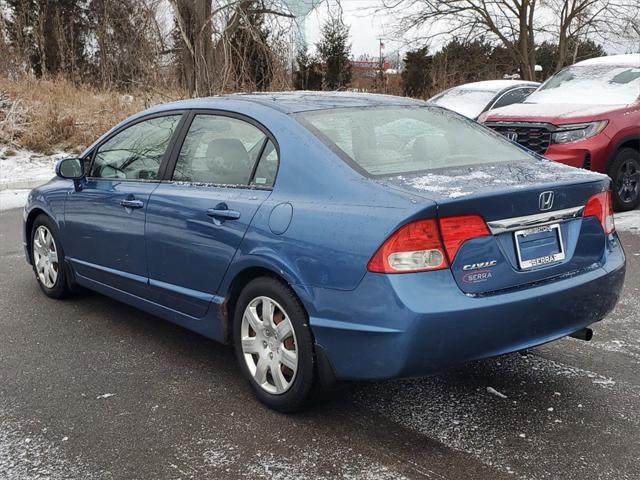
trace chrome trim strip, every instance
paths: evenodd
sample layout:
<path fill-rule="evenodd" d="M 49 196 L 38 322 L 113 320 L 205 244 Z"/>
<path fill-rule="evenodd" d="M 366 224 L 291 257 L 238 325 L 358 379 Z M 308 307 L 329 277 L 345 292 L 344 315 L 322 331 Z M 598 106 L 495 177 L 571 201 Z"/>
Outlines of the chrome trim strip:
<path fill-rule="evenodd" d="M 501 233 L 513 231 L 529 227 L 540 226 L 565 220 L 582 217 L 585 206 L 577 207 L 531 215 L 487 222 L 487 224 L 492 234 L 496 235 Z"/>

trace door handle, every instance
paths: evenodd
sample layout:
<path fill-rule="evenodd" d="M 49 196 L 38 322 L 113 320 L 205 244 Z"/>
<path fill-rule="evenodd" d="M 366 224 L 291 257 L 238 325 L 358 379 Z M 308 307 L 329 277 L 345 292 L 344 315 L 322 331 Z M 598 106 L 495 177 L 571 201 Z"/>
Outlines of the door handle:
<path fill-rule="evenodd" d="M 206 212 L 206 215 L 215 219 L 223 221 L 226 220 L 236 220 L 240 218 L 240 212 L 235 210 L 230 210 L 225 203 L 219 203 L 216 207 L 208 209 Z"/>
<path fill-rule="evenodd" d="M 144 205 L 143 201 L 134 199 L 132 198 L 127 198 L 120 201 L 120 205 L 126 208 L 138 209 L 143 207 Z"/>

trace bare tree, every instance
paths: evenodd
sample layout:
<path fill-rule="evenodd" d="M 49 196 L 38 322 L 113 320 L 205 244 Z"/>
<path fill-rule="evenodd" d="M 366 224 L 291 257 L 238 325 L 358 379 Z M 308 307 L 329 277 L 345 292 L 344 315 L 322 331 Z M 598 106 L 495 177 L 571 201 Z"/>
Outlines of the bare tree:
<path fill-rule="evenodd" d="M 398 18 L 395 24 L 396 33 L 401 34 L 413 33 L 431 40 L 439 36 L 467 40 L 485 36 L 501 44 L 512 59 L 518 65 L 522 78 L 531 80 L 535 79 L 536 52 L 536 34 L 556 37 L 560 45 L 561 55 L 558 65 L 565 62 L 571 46 L 577 44 L 573 40 L 585 39 L 589 35 L 603 35 L 608 32 L 614 32 L 619 36 L 625 31 L 621 25 L 624 21 L 631 25 L 637 25 L 638 0 L 382 0 L 384 8 L 392 10 Z"/>
<path fill-rule="evenodd" d="M 212 4 L 211 0 L 171 0 L 174 10 L 178 34 L 177 49 L 179 53 L 181 76 L 184 84 L 191 95 L 199 96 L 208 94 L 234 86 L 243 85 L 247 82 L 237 81 L 237 75 L 247 73 L 251 76 L 257 72 L 244 63 L 258 52 L 261 59 L 280 61 L 279 55 L 272 55 L 265 50 L 269 47 L 264 28 L 268 18 L 292 18 L 291 14 L 276 0 L 230 0 Z M 252 48 L 239 48 L 237 41 L 239 37 L 251 42 Z M 260 89 L 263 82 L 253 82 Z"/>
<path fill-rule="evenodd" d="M 558 56 L 555 71 L 559 70 L 568 64 L 574 63 L 577 59 L 578 45 L 590 37 L 615 43 L 621 39 L 636 39 L 636 45 L 640 46 L 640 31 L 638 27 L 640 4 L 634 1 L 618 0 L 543 0 L 543 5 L 549 10 L 549 16 L 554 21 L 539 29 L 543 32 L 551 34 L 558 46 Z"/>
<path fill-rule="evenodd" d="M 432 39 L 436 37 L 470 39 L 485 36 L 496 39 L 503 45 L 513 60 L 519 67 L 521 76 L 526 79 L 535 79 L 535 38 L 534 21 L 539 5 L 538 0 L 383 0 L 384 7 L 399 12 L 399 16 L 395 26 L 397 34 L 412 32 Z"/>
<path fill-rule="evenodd" d="M 208 66 L 212 66 L 212 28 L 211 24 L 212 12 L 212 5 L 211 0 L 170 0 L 174 7 L 175 19 L 180 36 L 179 61 L 182 82 L 190 93 L 197 96 L 209 93 L 209 87 L 211 83 L 208 78 Z"/>

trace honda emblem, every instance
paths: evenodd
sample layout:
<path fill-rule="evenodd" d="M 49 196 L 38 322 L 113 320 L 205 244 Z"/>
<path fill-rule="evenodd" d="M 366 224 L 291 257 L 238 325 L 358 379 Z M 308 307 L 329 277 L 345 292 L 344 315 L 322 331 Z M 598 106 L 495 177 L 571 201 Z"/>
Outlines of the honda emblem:
<path fill-rule="evenodd" d="M 554 197 L 554 191 L 544 191 L 539 196 L 539 211 L 546 211 L 551 209 L 553 205 Z"/>
<path fill-rule="evenodd" d="M 511 131 L 509 131 L 505 133 L 505 135 L 510 141 L 517 142 L 518 138 L 518 136 L 517 132 Z"/>

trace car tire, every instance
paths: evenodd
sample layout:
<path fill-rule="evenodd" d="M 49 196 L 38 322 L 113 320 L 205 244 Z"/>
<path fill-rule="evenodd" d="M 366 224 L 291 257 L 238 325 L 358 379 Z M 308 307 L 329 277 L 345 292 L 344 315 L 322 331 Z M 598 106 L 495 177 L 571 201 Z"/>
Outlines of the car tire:
<path fill-rule="evenodd" d="M 31 232 L 30 252 L 33 270 L 40 289 L 50 298 L 59 299 L 64 297 L 71 291 L 68 280 L 68 275 L 65 265 L 65 257 L 56 225 L 48 216 L 41 214 L 34 221 Z"/>
<path fill-rule="evenodd" d="M 308 322 L 308 315 L 294 292 L 276 278 L 260 277 L 249 282 L 239 295 L 234 311 L 234 328 L 233 335 L 235 352 L 241 369 L 258 399 L 272 409 L 285 413 L 297 412 L 306 405 L 317 385 L 313 341 Z"/>
<path fill-rule="evenodd" d="M 632 210 L 636 208 L 640 205 L 640 151 L 633 148 L 622 148 L 617 153 L 613 161 L 610 166 L 608 174 L 613 179 L 612 188 L 612 194 L 614 210 L 618 212 Z"/>

